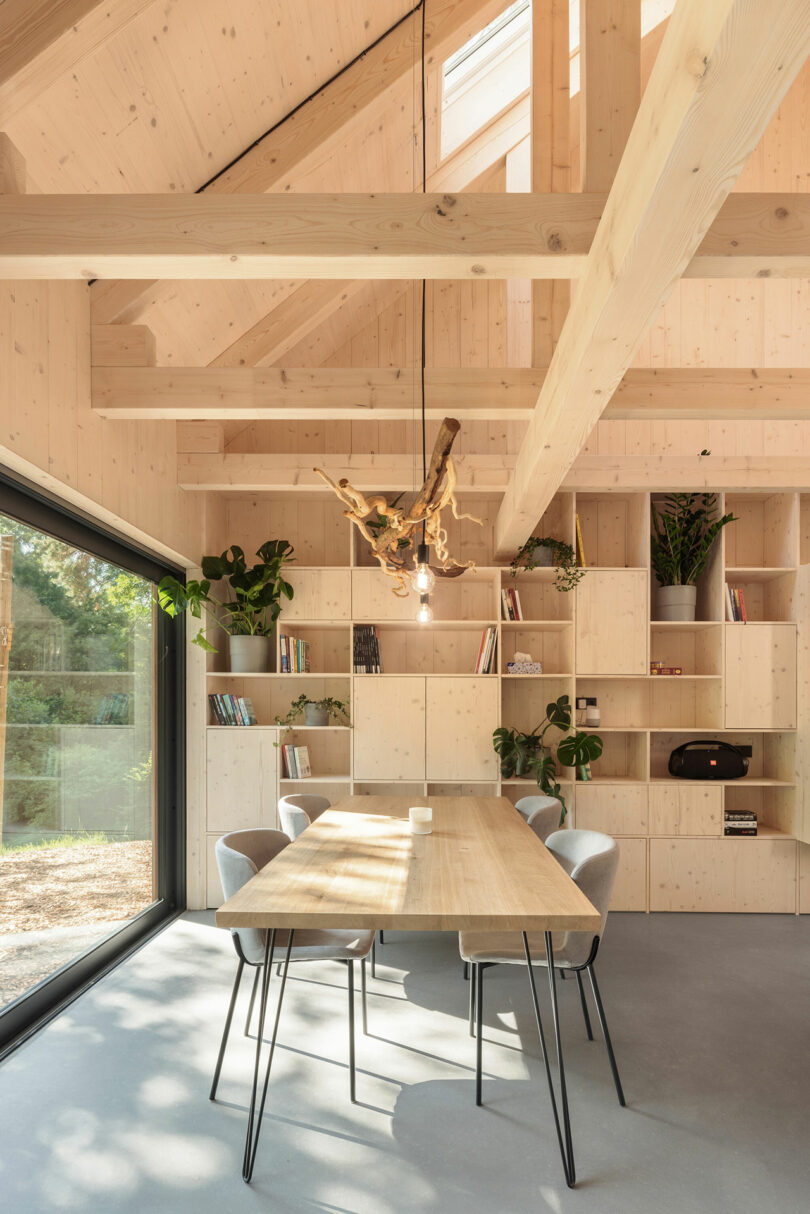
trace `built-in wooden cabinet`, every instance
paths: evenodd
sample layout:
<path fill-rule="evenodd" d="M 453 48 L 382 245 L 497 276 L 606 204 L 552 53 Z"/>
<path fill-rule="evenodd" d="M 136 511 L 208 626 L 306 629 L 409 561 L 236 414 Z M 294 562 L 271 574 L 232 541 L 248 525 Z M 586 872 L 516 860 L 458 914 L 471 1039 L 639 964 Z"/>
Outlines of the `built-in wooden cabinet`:
<path fill-rule="evenodd" d="M 383 678 L 364 676 L 354 680 L 353 713 L 354 763 L 353 775 L 356 780 L 388 781 L 407 780 L 425 780 L 425 678 L 409 676 L 387 676 Z"/>
<path fill-rule="evenodd" d="M 749 624 L 730 624 L 726 628 L 725 728 L 794 729 L 796 724 L 796 627 L 793 623 Z"/>
<path fill-rule="evenodd" d="M 794 731 L 810 718 L 810 565 L 810 503 L 810 495 L 766 493 L 719 495 L 718 509 L 732 511 L 738 520 L 725 528 L 698 586 L 696 622 L 672 623 L 655 619 L 655 588 L 649 553 L 649 493 L 558 493 L 535 531 L 574 544 L 578 517 L 588 567 L 576 591 L 559 592 L 553 568 L 513 574 L 493 562 L 495 496 L 467 495 L 462 505 L 485 520 L 483 530 L 467 520 L 449 520 L 449 550 L 479 566 L 459 578 L 439 580 L 432 598 L 434 623 L 418 626 L 415 596 L 399 597 L 330 497 L 273 498 L 273 531 L 292 540 L 298 562 L 289 569 L 296 596 L 283 610 L 277 631 L 309 642 L 310 673 L 231 676 L 222 657 L 209 658 L 199 692 L 188 701 L 203 719 L 206 693 L 224 692 L 251 697 L 260 723 L 257 729 L 218 727 L 209 711 L 200 784 L 203 788 L 198 846 L 204 876 L 192 898 L 215 906 L 220 896 L 212 852 L 217 835 L 230 829 L 275 824 L 276 798 L 288 792 L 317 791 L 334 800 L 348 793 L 399 792 L 419 800 L 430 795 L 500 793 L 514 802 L 537 790 L 531 779 L 501 780 L 491 732 L 501 724 L 529 731 L 542 720 L 547 704 L 560 696 L 596 698 L 601 714 L 602 756 L 591 764 L 592 780 L 583 782 L 571 770 L 560 773 L 571 825 L 615 835 L 621 853 L 613 910 L 794 911 L 799 858 L 806 876 L 803 909 L 810 912 L 810 846 L 797 855 L 797 837 L 810 840 L 810 814 L 799 786 L 810 777 L 810 744 Z M 692 738 L 724 739 L 751 748 L 749 772 L 742 780 L 713 783 L 675 780 L 667 770 L 671 750 Z M 229 497 L 208 548 L 218 552 L 235 539 L 246 548 L 267 538 L 266 512 L 255 494 Z M 352 725 L 307 729 L 302 722 L 283 739 L 273 723 L 299 694 L 346 700 Z M 383 669 L 380 675 L 353 674 L 353 637 L 356 624 L 376 626 Z M 307 781 L 286 778 L 275 741 L 308 746 L 313 774 Z M 759 819 L 758 838 L 724 838 L 724 809 L 754 809 Z M 497 630 L 497 650 L 490 674 L 474 674 L 482 633 L 490 625 Z M 749 624 L 726 620 L 726 586 L 743 589 Z M 543 673 L 516 674 L 507 669 L 516 652 L 530 653 Z M 523 619 L 504 620 L 501 590 L 517 590 Z M 650 660 L 681 669 L 680 676 L 651 676 Z"/>
<path fill-rule="evenodd" d="M 426 776 L 427 780 L 470 781 L 492 781 L 498 778 L 497 758 L 492 746 L 492 734 L 499 722 L 500 697 L 498 681 L 484 677 L 462 678 L 438 677 L 426 680 L 426 707 L 425 722 L 426 744 Z"/>
<path fill-rule="evenodd" d="M 627 569 L 615 570 L 592 569 L 586 574 L 576 590 L 576 663 L 578 674 L 648 675 L 648 600 L 649 574 L 644 570 Z"/>

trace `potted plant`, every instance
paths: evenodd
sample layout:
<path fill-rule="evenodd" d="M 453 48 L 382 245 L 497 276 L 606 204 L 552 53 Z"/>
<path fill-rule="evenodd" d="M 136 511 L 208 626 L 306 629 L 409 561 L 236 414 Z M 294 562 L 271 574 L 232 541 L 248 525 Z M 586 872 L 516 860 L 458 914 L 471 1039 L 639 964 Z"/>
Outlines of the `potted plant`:
<path fill-rule="evenodd" d="M 318 699 L 313 699 L 302 693 L 291 704 L 287 713 L 283 718 L 276 716 L 275 720 L 277 725 L 284 727 L 291 727 L 303 714 L 306 726 L 318 726 L 322 727 L 328 725 L 330 717 L 346 725 L 350 724 L 348 713 L 349 701 L 344 701 L 331 697 L 325 697 Z"/>
<path fill-rule="evenodd" d="M 557 776 L 557 761 L 563 766 L 579 768 L 583 778 L 587 778 L 588 764 L 600 756 L 603 748 L 602 739 L 597 735 L 571 730 L 571 704 L 566 694 L 547 705 L 545 718 L 529 733 L 502 726 L 493 732 L 493 746 L 500 759 L 501 776 L 505 779 L 534 776 L 540 789 L 546 794 L 559 800 L 561 805 L 560 826 L 564 823 L 567 808 Z M 547 731 L 553 727 L 566 735 L 559 742 L 555 753 L 543 742 Z"/>
<path fill-rule="evenodd" d="M 233 545 L 219 556 L 204 556 L 201 563 L 203 579 L 182 583 L 172 576 L 165 576 L 158 585 L 158 603 L 171 617 L 187 612 L 199 621 L 205 616 L 228 635 L 230 670 L 234 673 L 260 673 L 270 669 L 272 652 L 272 633 L 281 609 L 282 598 L 293 599 L 293 587 L 283 577 L 282 570 L 293 558 L 293 547 L 285 540 L 269 540 L 257 550 L 258 562 L 248 568 L 242 548 Z M 192 641 L 208 652 L 217 652 L 206 637 L 207 627 L 202 627 Z M 223 583 L 221 598 L 211 592 L 214 583 Z"/>
<path fill-rule="evenodd" d="M 663 621 L 695 621 L 697 581 L 705 569 L 714 543 L 723 527 L 736 518 L 730 513 L 717 517 L 717 495 L 712 493 L 674 493 L 665 497 L 659 507 L 653 502 L 651 508 L 652 519 L 651 554 L 652 567 L 659 584 L 656 595 L 656 618 Z"/>
<path fill-rule="evenodd" d="M 540 567 L 556 567 L 556 589 L 561 592 L 568 592 L 578 584 L 586 572 L 584 568 L 577 565 L 574 548 L 563 541 L 549 537 L 538 537 L 532 536 L 521 547 L 511 563 L 511 573 L 514 578 L 521 571 L 528 571 Z"/>

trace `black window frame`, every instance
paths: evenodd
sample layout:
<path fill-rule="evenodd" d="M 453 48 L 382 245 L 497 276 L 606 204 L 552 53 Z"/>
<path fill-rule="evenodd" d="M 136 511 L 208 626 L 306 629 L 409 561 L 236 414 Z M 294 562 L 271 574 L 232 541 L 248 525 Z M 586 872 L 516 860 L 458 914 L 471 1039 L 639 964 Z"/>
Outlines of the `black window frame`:
<path fill-rule="evenodd" d="M 186 909 L 185 628 L 183 618 L 172 619 L 163 611 L 156 612 L 156 646 L 155 725 L 157 896 L 153 903 L 114 933 L 89 948 L 0 1011 L 0 1060 L 86 989 Z M 0 468 L 0 512 L 156 583 L 167 573 L 185 581 L 185 571 L 38 488 Z"/>

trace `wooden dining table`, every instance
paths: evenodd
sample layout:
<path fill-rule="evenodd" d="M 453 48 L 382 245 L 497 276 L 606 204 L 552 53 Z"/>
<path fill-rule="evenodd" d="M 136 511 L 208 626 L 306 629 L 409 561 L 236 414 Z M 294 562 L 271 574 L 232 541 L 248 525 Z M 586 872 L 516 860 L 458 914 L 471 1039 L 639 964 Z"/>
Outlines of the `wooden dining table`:
<path fill-rule="evenodd" d="M 299 928 L 435 931 L 511 931 L 522 933 L 551 1104 L 567 1183 L 572 1186 L 575 1178 L 573 1152 L 554 970 L 552 932 L 583 931 L 599 935 L 600 915 L 506 797 L 491 796 L 429 796 L 420 802 L 433 808 L 432 834 L 411 834 L 408 811 L 419 797 L 354 795 L 342 798 L 313 822 L 299 837 L 217 910 L 216 924 L 229 928 L 253 928 L 266 930 L 265 968 L 259 1024 L 263 1024 L 277 932 L 283 931 L 285 940 Z M 556 1051 L 559 1094 L 558 1103 L 531 966 L 528 933 L 544 933 Z M 251 1175 L 269 1075 L 270 1058 L 257 1120 L 256 1113 L 262 1040 L 259 1032 L 245 1158 Z"/>

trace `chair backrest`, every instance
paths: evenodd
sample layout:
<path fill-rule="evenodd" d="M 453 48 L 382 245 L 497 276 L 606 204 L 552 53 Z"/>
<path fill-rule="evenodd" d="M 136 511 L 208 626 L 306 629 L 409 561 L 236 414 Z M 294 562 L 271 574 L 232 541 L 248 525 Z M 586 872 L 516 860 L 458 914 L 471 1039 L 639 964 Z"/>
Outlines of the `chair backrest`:
<path fill-rule="evenodd" d="M 231 832 L 218 839 L 215 848 L 217 866 L 225 898 L 229 898 L 234 894 L 283 850 L 291 842 L 284 832 L 268 828 L 258 828 Z M 235 945 L 247 961 L 257 965 L 264 959 L 265 932 L 259 929 L 240 928 L 231 930 Z"/>
<path fill-rule="evenodd" d="M 604 935 L 610 902 L 619 860 L 619 849 L 615 839 L 601 832 L 577 829 L 557 830 L 546 839 L 546 845 L 600 914 L 601 919 L 600 938 Z M 592 933 L 568 932 L 566 939 L 566 953 L 574 964 L 580 964 L 586 960 L 591 948 Z"/>
<path fill-rule="evenodd" d="M 528 820 L 534 812 L 540 809 L 546 808 L 551 810 L 556 809 L 559 824 L 559 816 L 561 812 L 560 802 L 556 798 L 543 794 L 537 794 L 524 797 L 518 800 L 514 807 Z"/>
<path fill-rule="evenodd" d="M 312 794 L 293 794 L 281 798 L 278 803 L 278 814 L 281 828 L 292 841 L 299 835 L 318 817 L 329 808 L 331 803 L 326 797 Z"/>
<path fill-rule="evenodd" d="M 545 843 L 551 834 L 560 830 L 560 820 L 562 809 L 559 801 L 555 798 L 548 798 L 552 801 L 551 805 L 538 807 L 531 812 L 527 820 L 527 825 L 531 828 L 541 841 Z M 537 798 L 542 801 L 546 798 Z"/>

